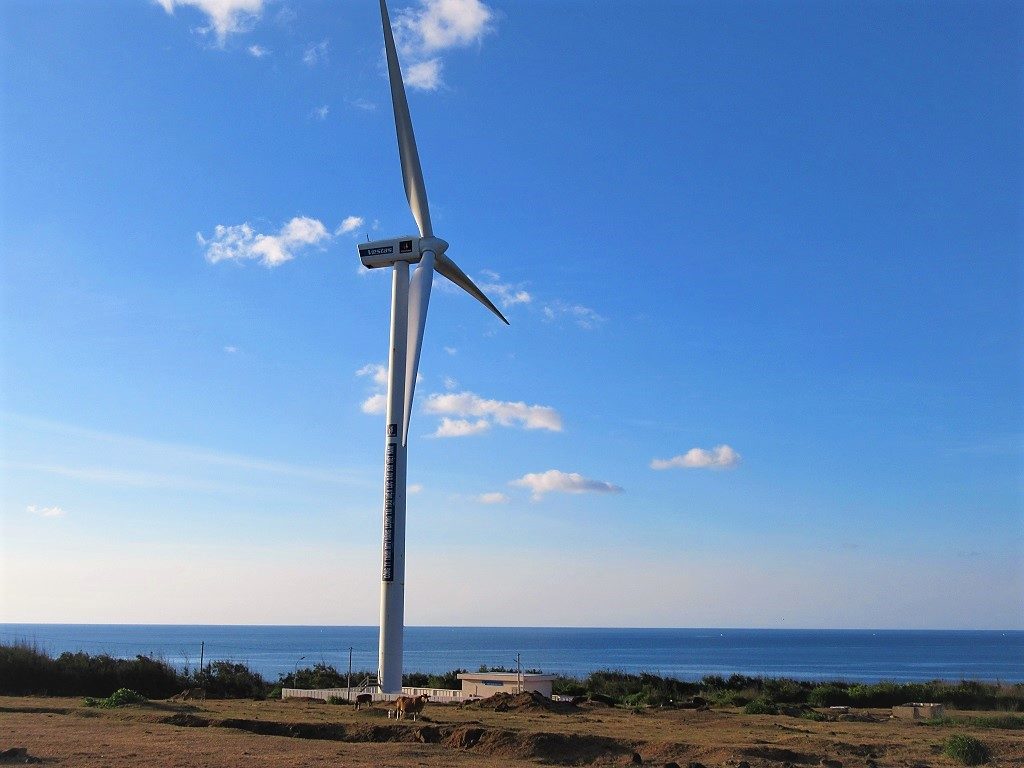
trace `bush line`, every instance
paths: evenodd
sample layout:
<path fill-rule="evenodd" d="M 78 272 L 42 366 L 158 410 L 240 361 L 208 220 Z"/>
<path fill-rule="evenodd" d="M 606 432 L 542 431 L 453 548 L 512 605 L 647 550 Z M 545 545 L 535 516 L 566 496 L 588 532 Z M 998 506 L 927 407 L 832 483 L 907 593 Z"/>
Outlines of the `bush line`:
<path fill-rule="evenodd" d="M 778 678 L 711 675 L 694 682 L 646 673 L 634 674 L 600 669 L 581 679 L 558 675 L 553 684 L 553 693 L 587 697 L 632 707 L 676 705 L 699 697 L 711 706 L 748 707 L 752 710 L 769 711 L 778 704 L 883 708 L 914 701 L 938 702 L 957 709 L 1013 712 L 1024 711 L 1024 683 L 1008 684 L 969 681 L 908 683 L 884 682 L 869 684 L 835 681 L 824 683 Z M 167 698 L 189 687 L 203 687 L 211 698 L 278 698 L 282 687 L 309 688 L 345 688 L 346 674 L 323 662 L 293 671 L 271 683 L 243 664 L 227 661 L 212 661 L 201 670 L 178 670 L 164 660 L 142 655 L 130 659 L 68 651 L 55 658 L 31 643 L 0 644 L 0 695 L 40 695 L 105 697 L 124 687 L 152 699 Z M 410 673 L 403 676 L 403 684 L 412 687 L 458 689 L 460 668 L 441 675 Z M 992 727 L 1020 727 L 1015 718 L 993 719 Z M 353 686 L 374 673 L 361 671 L 352 673 Z M 480 671 L 509 671 L 486 667 Z"/>

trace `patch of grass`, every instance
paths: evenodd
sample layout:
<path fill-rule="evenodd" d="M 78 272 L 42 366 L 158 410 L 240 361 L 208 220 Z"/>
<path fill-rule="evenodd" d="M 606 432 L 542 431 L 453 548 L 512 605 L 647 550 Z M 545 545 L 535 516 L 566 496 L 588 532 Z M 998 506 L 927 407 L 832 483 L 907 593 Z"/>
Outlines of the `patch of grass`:
<path fill-rule="evenodd" d="M 344 697 L 334 696 L 330 696 L 327 700 L 327 704 L 338 705 L 347 705 L 351 703 L 348 699 Z"/>
<path fill-rule="evenodd" d="M 988 762 L 990 757 L 990 751 L 982 742 L 973 737 L 962 734 L 957 734 L 948 738 L 943 746 L 943 753 L 949 757 L 965 765 L 971 766 L 978 765 Z"/>
<path fill-rule="evenodd" d="M 771 701 L 764 698 L 757 698 L 746 704 L 743 710 L 745 714 L 752 715 L 774 715 L 778 714 L 778 707 Z"/>
<path fill-rule="evenodd" d="M 1000 715 L 986 715 L 970 717 L 952 717 L 948 716 L 919 721 L 922 725 L 938 727 L 961 726 L 969 726 L 985 728 L 1012 730 L 1024 730 L 1024 715 L 1004 714 Z"/>

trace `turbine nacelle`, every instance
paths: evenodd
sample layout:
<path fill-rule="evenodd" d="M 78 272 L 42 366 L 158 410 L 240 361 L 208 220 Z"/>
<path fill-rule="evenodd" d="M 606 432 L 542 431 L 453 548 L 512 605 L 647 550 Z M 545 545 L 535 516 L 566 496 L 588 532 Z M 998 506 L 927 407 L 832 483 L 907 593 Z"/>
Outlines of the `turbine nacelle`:
<path fill-rule="evenodd" d="M 386 267 L 402 261 L 412 264 L 420 262 L 425 251 L 432 251 L 436 257 L 443 255 L 449 244 L 440 238 L 432 237 L 404 236 L 396 238 L 368 242 L 359 244 L 358 249 L 361 262 L 368 269 Z"/>

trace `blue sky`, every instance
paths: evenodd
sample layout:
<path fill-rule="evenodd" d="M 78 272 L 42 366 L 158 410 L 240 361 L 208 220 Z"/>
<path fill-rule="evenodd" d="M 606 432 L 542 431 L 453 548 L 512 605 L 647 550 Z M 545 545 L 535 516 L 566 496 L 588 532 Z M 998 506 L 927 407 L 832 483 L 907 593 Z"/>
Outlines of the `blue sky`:
<path fill-rule="evenodd" d="M 411 436 L 407 616 L 408 624 L 670 626 L 1024 628 L 1022 208 L 1022 10 L 1013 3 L 528 2 L 429 0 L 392 6 L 436 233 L 451 242 L 449 253 L 504 310 L 509 328 L 438 277 L 429 315 Z M 0 621 L 376 624 L 383 441 L 377 367 L 385 362 L 390 291 L 386 273 L 360 271 L 355 243 L 415 231 L 402 190 L 376 3 L 245 0 L 0 3 Z"/>

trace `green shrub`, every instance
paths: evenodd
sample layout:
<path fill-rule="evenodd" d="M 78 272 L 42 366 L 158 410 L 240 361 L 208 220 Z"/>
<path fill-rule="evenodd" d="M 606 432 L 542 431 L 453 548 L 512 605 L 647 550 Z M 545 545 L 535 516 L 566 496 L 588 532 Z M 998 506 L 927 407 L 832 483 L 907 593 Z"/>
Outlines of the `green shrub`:
<path fill-rule="evenodd" d="M 961 734 L 956 734 L 947 739 L 943 747 L 943 753 L 953 759 L 965 765 L 973 766 L 988 762 L 990 755 L 988 748 L 980 741 L 973 737 Z"/>
<path fill-rule="evenodd" d="M 752 692 L 743 692 L 727 690 L 723 691 L 708 691 L 704 693 L 705 698 L 709 699 L 715 706 L 730 707 L 742 707 L 746 705 L 756 697 Z"/>
<path fill-rule="evenodd" d="M 778 709 L 772 701 L 764 698 L 757 698 L 746 704 L 743 710 L 745 714 L 752 715 L 773 715 L 778 714 Z"/>
<path fill-rule="evenodd" d="M 197 684 L 205 688 L 208 696 L 216 698 L 264 698 L 270 689 L 269 684 L 257 673 L 242 664 L 228 661 L 216 661 L 207 665 L 196 677 Z"/>
<path fill-rule="evenodd" d="M 338 705 L 346 705 L 350 703 L 349 699 L 344 697 L 334 696 L 330 696 L 327 700 L 327 704 Z"/>
<path fill-rule="evenodd" d="M 845 705 L 850 704 L 850 698 L 846 688 L 835 684 L 825 684 L 816 686 L 808 694 L 807 701 L 811 706 L 820 707 L 827 707 Z"/>
<path fill-rule="evenodd" d="M 114 708 L 126 706 L 132 704 L 144 703 L 148 700 L 143 696 L 128 688 L 120 688 L 108 697 L 104 699 L 98 699 L 91 697 L 87 697 L 84 702 L 86 706 L 105 708 Z"/>

